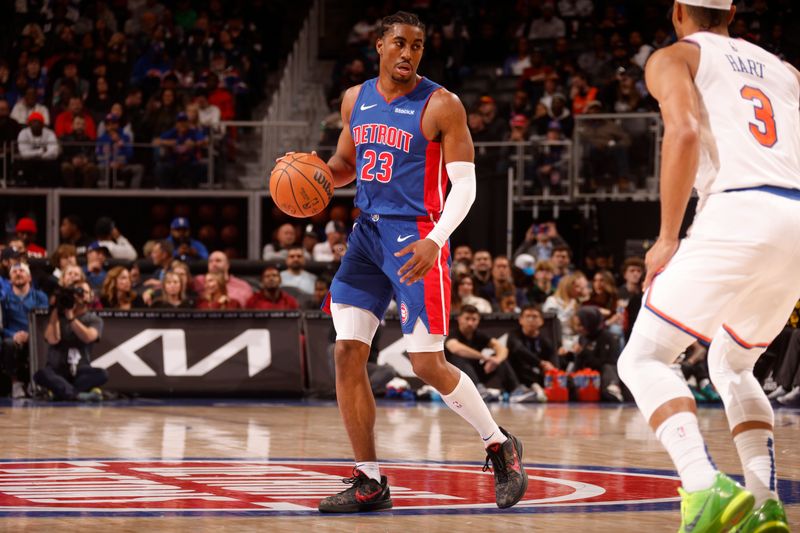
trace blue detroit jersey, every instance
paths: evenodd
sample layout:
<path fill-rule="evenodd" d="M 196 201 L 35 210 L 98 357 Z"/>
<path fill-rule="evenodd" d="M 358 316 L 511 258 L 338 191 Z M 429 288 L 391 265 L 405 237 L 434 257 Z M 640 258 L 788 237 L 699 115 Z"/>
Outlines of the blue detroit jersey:
<path fill-rule="evenodd" d="M 432 94 L 442 86 L 425 78 L 421 79 L 412 91 L 388 102 L 377 88 L 377 78 L 372 78 L 362 85 L 350 117 L 351 132 L 356 149 L 356 168 L 357 190 L 355 204 L 364 213 L 392 216 L 437 218 L 442 211 L 448 181 L 440 143 L 426 139 L 421 128 L 422 115 Z"/>

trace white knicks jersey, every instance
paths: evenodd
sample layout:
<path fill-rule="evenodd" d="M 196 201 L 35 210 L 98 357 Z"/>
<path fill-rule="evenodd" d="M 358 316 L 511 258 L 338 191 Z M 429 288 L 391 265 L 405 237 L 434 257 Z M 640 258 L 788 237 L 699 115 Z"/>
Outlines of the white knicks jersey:
<path fill-rule="evenodd" d="M 780 59 L 759 47 L 746 41 L 722 36 L 708 32 L 697 32 L 683 39 L 700 46 L 700 61 L 694 81 L 699 94 L 701 107 L 700 160 L 695 186 L 701 198 L 711 194 L 728 190 L 766 185 L 800 190 L 800 85 L 797 78 Z"/>

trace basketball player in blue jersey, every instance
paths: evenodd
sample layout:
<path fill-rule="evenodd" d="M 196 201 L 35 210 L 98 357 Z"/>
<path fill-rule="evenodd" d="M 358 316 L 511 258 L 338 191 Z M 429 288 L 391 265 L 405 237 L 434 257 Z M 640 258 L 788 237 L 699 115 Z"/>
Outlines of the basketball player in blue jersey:
<path fill-rule="evenodd" d="M 496 504 L 503 509 L 520 501 L 527 488 L 527 476 L 522 465 L 522 445 L 518 439 L 497 426 L 471 379 L 444 360 L 443 341 L 448 332 L 450 292 L 448 237 L 466 216 L 475 196 L 474 150 L 461 100 L 437 84 L 416 74 L 425 38 L 424 26 L 414 14 L 400 12 L 382 19 L 376 47 L 380 58 L 379 76 L 349 90 L 344 95 L 341 111 L 344 126 L 335 153 L 328 162 L 337 188 L 357 180 L 356 206 L 362 211 L 348 240 L 348 250 L 332 283 L 326 306 L 331 314 L 337 335 L 335 353 L 337 400 L 355 455 L 354 477 L 345 480 L 351 487 L 319 503 L 320 512 L 360 512 L 391 508 L 392 502 L 386 477 L 381 475 L 374 442 L 375 404 L 365 369 L 373 336 L 393 296 L 399 305 L 402 330 L 415 374 L 440 392 L 445 403 L 475 428 L 482 439 L 494 472 Z M 452 186 L 446 196 L 448 178 Z"/>

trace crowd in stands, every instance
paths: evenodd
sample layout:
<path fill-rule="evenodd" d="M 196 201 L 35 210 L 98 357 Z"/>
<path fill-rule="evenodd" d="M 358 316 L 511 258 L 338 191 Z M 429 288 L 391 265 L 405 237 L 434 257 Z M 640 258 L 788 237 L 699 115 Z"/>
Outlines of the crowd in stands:
<path fill-rule="evenodd" d="M 231 148 L 225 143 L 237 134 L 234 130 L 224 131 L 220 121 L 250 118 L 251 109 L 263 98 L 265 64 L 272 51 L 257 23 L 273 11 L 265 2 L 208 0 L 204 2 L 147 0 L 47 1 L 21 0 L 4 9 L 14 27 L 0 42 L 0 144 L 18 143 L 18 157 L 11 171 L 11 185 L 42 187 L 96 187 L 100 179 L 112 179 L 115 186 L 195 187 L 203 180 L 209 143 L 216 143 L 216 149 L 230 156 Z"/>

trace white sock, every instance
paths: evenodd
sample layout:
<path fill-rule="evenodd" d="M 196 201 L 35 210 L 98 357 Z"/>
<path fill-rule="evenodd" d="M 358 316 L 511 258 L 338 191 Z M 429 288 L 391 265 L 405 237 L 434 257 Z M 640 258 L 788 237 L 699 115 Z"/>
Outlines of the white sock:
<path fill-rule="evenodd" d="M 774 456 L 774 437 L 772 431 L 764 429 L 753 429 L 742 432 L 733 438 L 743 467 L 746 488 L 755 496 L 755 507 L 759 507 L 768 499 L 778 500 L 776 489 L 776 472 Z"/>
<path fill-rule="evenodd" d="M 371 479 L 376 480 L 379 484 L 381 481 L 381 477 L 380 470 L 378 462 L 356 462 L 356 468 L 364 474 Z"/>
<path fill-rule="evenodd" d="M 691 492 L 707 489 L 714 483 L 717 472 L 707 453 L 703 439 L 700 433 L 697 418 L 692 412 L 681 412 L 671 416 L 656 429 L 656 436 L 668 452 L 673 461 L 680 476 L 684 490 Z"/>
<path fill-rule="evenodd" d="M 442 394 L 442 398 L 446 405 L 464 419 L 477 430 L 486 447 L 496 443 L 503 443 L 508 439 L 500 430 L 474 384 L 462 370 L 459 382 L 453 391 L 446 395 Z"/>

